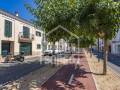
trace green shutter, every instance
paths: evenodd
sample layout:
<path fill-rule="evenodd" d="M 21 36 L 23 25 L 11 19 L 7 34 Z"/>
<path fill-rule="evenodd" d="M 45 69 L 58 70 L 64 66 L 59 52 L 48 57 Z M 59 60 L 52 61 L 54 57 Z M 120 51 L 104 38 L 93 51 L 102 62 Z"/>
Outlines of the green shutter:
<path fill-rule="evenodd" d="M 9 30 L 9 37 L 12 37 L 12 22 L 9 22 L 10 27 Z"/>
<path fill-rule="evenodd" d="M 7 37 L 12 37 L 12 22 L 11 22 L 7 20 L 5 20 L 5 28 L 4 35 Z"/>
<path fill-rule="evenodd" d="M 23 26 L 23 33 L 24 37 L 29 38 L 30 34 L 30 29 L 27 27 Z"/>
<path fill-rule="evenodd" d="M 30 43 L 20 43 L 20 52 L 24 52 L 25 55 L 31 55 L 32 53 L 32 44 Z"/>

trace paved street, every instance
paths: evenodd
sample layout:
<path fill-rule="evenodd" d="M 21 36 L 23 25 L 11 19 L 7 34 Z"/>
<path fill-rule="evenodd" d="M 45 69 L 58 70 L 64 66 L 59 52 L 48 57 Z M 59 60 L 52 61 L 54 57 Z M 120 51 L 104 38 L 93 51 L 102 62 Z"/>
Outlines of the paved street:
<path fill-rule="evenodd" d="M 0 85 L 1 85 L 8 82 L 9 81 L 15 80 L 29 73 L 42 67 L 44 66 L 42 65 L 41 65 L 39 60 L 36 60 L 34 57 L 33 61 L 31 60 L 27 60 L 22 63 L 18 62 L 10 63 L 1 63 L 0 66 Z"/>
<path fill-rule="evenodd" d="M 12 81 L 16 80 L 25 75 L 30 73 L 31 72 L 40 68 L 44 66 L 45 65 L 40 64 L 40 60 L 41 62 L 42 60 L 46 62 L 47 63 L 52 63 L 52 57 L 33 57 L 31 58 L 25 59 L 25 61 L 24 62 L 20 62 L 16 61 L 9 63 L 0 63 L 0 85 L 7 83 L 8 81 Z M 62 58 L 60 56 L 56 58 Z"/>
<path fill-rule="evenodd" d="M 109 60 L 108 64 L 110 67 L 120 74 L 120 56 L 111 54 L 110 52 L 108 56 L 108 62 Z M 98 54 L 98 51 L 94 50 L 93 49 L 93 54 L 97 56 L 98 58 L 103 59 L 103 52 L 99 52 Z"/>
<path fill-rule="evenodd" d="M 86 59 L 84 55 L 85 54 L 81 54 L 79 58 L 80 58 L 82 59 L 74 58 L 73 61 L 79 60 L 80 61 L 79 66 L 80 64 L 80 68 L 79 69 L 75 69 L 75 67 L 73 64 L 69 64 L 62 67 L 64 68 L 62 68 L 52 77 L 46 82 L 42 85 L 41 90 L 96 90 L 95 84 L 93 79 L 92 74 L 90 70 Z M 78 58 L 78 55 L 77 56 Z"/>

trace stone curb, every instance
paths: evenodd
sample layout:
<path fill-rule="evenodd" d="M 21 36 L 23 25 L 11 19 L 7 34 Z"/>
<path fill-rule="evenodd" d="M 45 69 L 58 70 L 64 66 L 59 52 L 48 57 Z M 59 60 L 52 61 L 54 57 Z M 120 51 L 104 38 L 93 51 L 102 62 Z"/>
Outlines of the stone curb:
<path fill-rule="evenodd" d="M 95 85 L 96 89 L 99 90 L 97 82 L 93 74 L 92 75 Z M 86 55 L 86 51 L 84 51 L 87 61 L 88 61 L 88 58 L 89 60 L 87 53 Z M 91 71 L 92 71 L 90 66 L 89 66 L 90 70 Z M 89 63 L 87 64 L 89 65 Z"/>

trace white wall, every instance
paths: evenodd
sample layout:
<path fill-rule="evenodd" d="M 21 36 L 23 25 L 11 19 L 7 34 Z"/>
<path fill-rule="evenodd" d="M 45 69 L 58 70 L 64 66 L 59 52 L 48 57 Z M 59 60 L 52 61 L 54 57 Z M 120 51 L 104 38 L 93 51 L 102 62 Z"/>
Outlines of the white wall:
<path fill-rule="evenodd" d="M 42 33 L 43 33 L 42 30 L 39 30 L 34 27 L 30 25 L 17 20 L 4 15 L 0 14 L 0 55 L 1 53 L 1 40 L 9 41 L 13 41 L 14 43 L 14 52 L 15 54 L 19 54 L 19 49 L 20 45 L 19 40 L 19 33 L 22 32 L 23 32 L 23 26 L 25 26 L 29 28 L 30 28 L 30 34 L 34 34 L 34 40 L 32 42 L 32 52 L 35 53 L 33 52 L 41 53 L 42 51 L 42 36 L 40 37 L 36 36 L 36 31 L 38 31 Z M 8 20 L 12 22 L 12 37 L 8 38 L 4 36 L 4 28 L 5 22 L 4 24 L 5 20 Z M 41 49 L 37 49 L 37 44 L 41 44 Z"/>
<path fill-rule="evenodd" d="M 11 18 L 4 15 L 1 15 L 1 22 L 0 20 L 1 24 L 1 36 L 0 36 L 2 40 L 14 41 L 14 37 L 15 25 L 15 20 Z M 12 22 L 12 37 L 9 38 L 4 36 L 5 23 L 5 20 L 8 20 Z"/>
<path fill-rule="evenodd" d="M 67 49 L 67 42 L 64 40 L 62 39 L 56 42 L 55 43 L 56 50 L 61 50 L 66 51 Z M 52 49 L 52 43 L 50 43 L 48 42 L 47 46 L 47 50 L 49 50 L 49 44 L 51 49 Z M 69 47 L 68 46 L 68 48 L 69 48 Z"/>
<path fill-rule="evenodd" d="M 37 55 L 41 55 L 42 53 L 42 46 L 43 48 L 42 44 L 43 32 L 44 31 L 40 30 L 33 28 L 35 30 L 32 30 L 34 35 L 34 40 L 32 42 L 32 50 L 33 54 Z M 36 31 L 41 32 L 41 37 L 37 36 L 36 35 Z M 41 49 L 37 49 L 37 44 L 40 44 L 41 45 Z"/>
<path fill-rule="evenodd" d="M 112 39 L 111 48 L 111 53 L 116 54 L 120 54 L 120 48 L 118 47 L 120 44 L 120 30 L 119 30 L 116 36 L 114 36 L 116 37 Z"/>
<path fill-rule="evenodd" d="M 0 56 L 1 54 L 1 41 L 2 29 L 2 15 L 0 13 Z"/>

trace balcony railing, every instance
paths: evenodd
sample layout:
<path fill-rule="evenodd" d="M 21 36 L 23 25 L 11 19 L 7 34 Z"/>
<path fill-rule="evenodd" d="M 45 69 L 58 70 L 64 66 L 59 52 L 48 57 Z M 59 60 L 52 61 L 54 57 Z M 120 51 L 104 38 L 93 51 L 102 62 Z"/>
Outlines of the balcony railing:
<path fill-rule="evenodd" d="M 24 34 L 20 32 L 19 35 L 19 42 L 32 42 L 34 39 L 34 35 L 33 34 L 25 35 Z"/>

